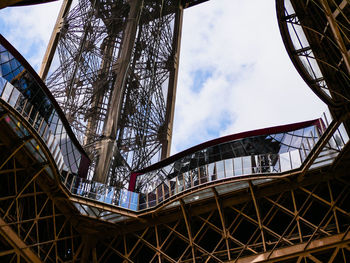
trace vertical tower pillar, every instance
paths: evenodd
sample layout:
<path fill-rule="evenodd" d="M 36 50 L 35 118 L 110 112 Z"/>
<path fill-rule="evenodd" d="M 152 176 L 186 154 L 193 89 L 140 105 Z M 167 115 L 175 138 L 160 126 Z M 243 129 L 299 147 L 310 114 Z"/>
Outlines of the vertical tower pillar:
<path fill-rule="evenodd" d="M 117 131 L 117 126 L 120 113 L 121 102 L 125 89 L 125 81 L 129 67 L 133 48 L 136 36 L 137 27 L 142 6 L 143 0 L 129 0 L 130 9 L 123 38 L 119 57 L 117 63 L 117 77 L 110 95 L 110 99 L 108 111 L 105 123 L 104 122 L 103 138 L 100 143 L 100 147 L 99 154 L 94 177 L 94 180 L 101 182 L 105 182 L 106 180 L 113 154 Z"/>

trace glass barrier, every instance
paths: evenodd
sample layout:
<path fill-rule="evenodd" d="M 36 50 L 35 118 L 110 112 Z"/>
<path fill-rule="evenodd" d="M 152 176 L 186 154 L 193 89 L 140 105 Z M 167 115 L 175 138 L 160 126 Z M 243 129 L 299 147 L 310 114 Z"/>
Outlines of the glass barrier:
<path fill-rule="evenodd" d="M 5 115 L 4 120 L 7 124 L 18 137 L 18 138 L 22 138 L 22 146 L 18 146 L 21 147 L 26 148 L 37 161 L 39 163 L 43 164 L 47 164 L 48 161 L 44 153 L 41 148 L 36 141 L 36 140 L 31 137 L 29 131 L 15 118 L 11 115 Z M 52 171 L 50 167 L 48 165 L 48 167 L 44 169 L 46 170 L 48 175 L 52 178 L 54 178 L 53 172 Z M 4 111 L 4 110 L 0 105 L 0 111 Z"/>
<path fill-rule="evenodd" d="M 313 146 L 317 142 L 324 131 L 321 119 L 300 124 L 297 129 L 271 134 L 264 134 L 223 142 L 203 148 L 179 158 L 166 166 L 142 174 L 137 176 L 135 189 L 141 193 L 151 192 L 160 184 L 164 181 L 178 176 L 181 174 L 185 174 L 185 182 L 188 178 L 187 174 L 204 165 L 208 165 L 206 169 L 208 173 L 213 173 L 216 175 L 209 178 L 211 180 L 235 176 L 257 173 L 257 171 L 263 172 L 268 171 L 268 167 L 264 167 L 267 163 L 276 162 L 278 167 L 274 168 L 281 172 L 291 170 L 299 167 L 301 162 L 306 158 Z"/>
<path fill-rule="evenodd" d="M 89 159 L 76 145 L 68 134 L 66 128 L 57 111 L 53 103 L 45 92 L 40 83 L 35 78 L 30 71 L 25 68 L 1 43 L 0 45 L 0 98 L 7 103 L 24 117 L 41 137 L 49 149 L 57 165 L 59 171 L 68 171 L 72 173 L 78 174 L 80 166 L 85 165 L 86 167 L 86 162 L 82 162 L 82 155 L 85 159 Z M 85 168 L 80 170 L 86 170 Z"/>
<path fill-rule="evenodd" d="M 78 167 L 68 162 L 71 168 L 67 170 L 67 154 L 77 154 L 68 138 L 63 126 L 54 111 L 50 115 L 57 125 L 53 125 L 51 121 L 44 117 L 41 112 L 12 85 L 1 77 L 1 98 L 22 114 L 40 135 L 46 144 L 61 172 L 63 183 L 72 194 L 135 211 L 151 208 L 187 190 L 213 182 L 239 176 L 259 174 L 270 174 L 287 172 L 300 167 L 317 142 L 321 134 L 314 135 L 313 133 L 322 133 L 324 129 L 320 131 L 316 129 L 310 129 L 310 134 L 307 138 L 295 136 L 283 136 L 284 140 L 289 141 L 290 145 L 301 145 L 301 149 L 290 150 L 279 154 L 265 154 L 244 156 L 216 161 L 195 167 L 192 163 L 193 168 L 180 173 L 175 177 L 167 180 L 164 171 L 170 173 L 174 171 L 174 167 L 169 166 L 142 175 L 150 178 L 155 177 L 159 178 L 158 173 L 163 173 L 164 179 L 157 185 L 149 184 L 146 192 L 138 193 L 110 186 L 84 179 L 75 175 Z M 349 140 L 348 136 L 342 124 L 329 141 L 312 167 L 313 168 L 328 164 L 333 160 Z M 38 160 L 45 161 L 45 156 L 33 138 L 24 145 Z M 19 137 L 23 138 L 28 135 L 28 131 L 12 118 L 8 116 L 6 120 Z M 192 162 L 189 157 L 187 165 Z M 56 136 L 58 128 L 60 136 Z M 61 142 L 65 140 L 66 146 Z M 277 135 L 273 139 L 278 139 Z M 197 165 L 202 163 L 197 161 Z"/>
<path fill-rule="evenodd" d="M 139 194 L 128 190 L 111 186 L 85 179 L 72 174 L 64 174 L 63 172 L 61 179 L 64 184 L 71 193 L 82 197 L 105 203 L 125 208 L 131 210 L 135 211 L 139 210 Z"/>
<path fill-rule="evenodd" d="M 62 180 L 71 193 L 80 196 L 135 211 L 138 211 L 154 207 L 186 191 L 215 182 L 235 177 L 251 175 L 264 175 L 279 174 L 300 168 L 303 163 L 318 141 L 314 138 L 307 141 L 302 149 L 293 150 L 279 154 L 266 154 L 245 156 L 222 160 L 202 165 L 189 171 L 182 173 L 175 177 L 170 179 L 166 179 L 152 189 L 148 187 L 148 191 L 144 193 L 138 193 L 114 187 L 108 186 L 78 177 L 72 174 L 62 175 Z M 326 165 L 333 161 L 349 139 L 349 138 L 342 124 L 316 159 L 312 168 Z M 146 176 L 156 176 L 155 170 L 143 175 Z M 166 170 L 170 171 L 168 166 Z"/>

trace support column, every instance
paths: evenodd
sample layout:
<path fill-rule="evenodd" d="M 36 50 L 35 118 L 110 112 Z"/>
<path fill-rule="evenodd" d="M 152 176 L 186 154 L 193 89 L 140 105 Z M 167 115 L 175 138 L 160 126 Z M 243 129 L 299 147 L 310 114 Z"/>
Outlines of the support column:
<path fill-rule="evenodd" d="M 349 75 L 350 73 L 350 56 L 346 47 L 343 39 L 338 27 L 338 24 L 332 13 L 327 1 L 325 0 L 320 0 L 321 4 L 325 11 L 326 17 L 327 19 L 337 44 L 344 61 L 346 67 L 348 72 Z"/>
<path fill-rule="evenodd" d="M 97 263 L 96 244 L 96 239 L 95 237 L 86 235 L 87 236 L 83 236 L 83 246 L 81 258 L 81 262 L 91 262 L 91 258 L 93 263 Z"/>
<path fill-rule="evenodd" d="M 180 203 L 182 212 L 186 227 L 188 235 L 189 242 L 191 247 L 192 257 L 193 262 L 196 262 L 195 255 L 194 245 L 191 228 L 188 215 L 187 214 L 185 207 L 185 204 L 183 200 L 181 199 L 180 198 Z"/>
<path fill-rule="evenodd" d="M 165 127 L 166 134 L 162 141 L 162 146 L 161 159 L 164 159 L 170 155 L 173 127 L 174 113 L 175 107 L 176 93 L 178 74 L 180 54 L 181 38 L 183 19 L 183 7 L 180 0 L 179 2 L 179 6 L 175 14 L 175 20 L 173 42 L 173 67 L 170 72 L 166 106 Z"/>
<path fill-rule="evenodd" d="M 39 76 L 43 79 L 41 80 L 45 81 L 55 53 L 60 35 L 60 33 L 64 20 L 68 13 L 70 9 L 72 2 L 72 0 L 63 0 L 63 2 L 58 16 L 48 45 L 43 59 L 39 73 Z"/>
<path fill-rule="evenodd" d="M 0 233 L 13 248 L 15 251 L 17 255 L 21 255 L 26 261 L 31 262 L 36 262 L 40 263 L 41 261 L 38 256 L 34 253 L 28 245 L 23 242 L 23 241 L 4 220 L 0 216 Z"/>
<path fill-rule="evenodd" d="M 116 137 L 118 120 L 120 115 L 120 111 L 122 99 L 125 89 L 125 81 L 127 77 L 130 62 L 136 36 L 137 28 L 142 7 L 143 0 L 129 0 L 130 9 L 123 38 L 119 57 L 117 63 L 118 63 L 117 72 L 118 72 L 115 83 L 111 92 L 108 112 L 104 126 L 103 137 L 100 144 L 99 151 L 99 155 L 93 180 L 104 183 L 106 182 L 107 177 L 114 149 Z"/>

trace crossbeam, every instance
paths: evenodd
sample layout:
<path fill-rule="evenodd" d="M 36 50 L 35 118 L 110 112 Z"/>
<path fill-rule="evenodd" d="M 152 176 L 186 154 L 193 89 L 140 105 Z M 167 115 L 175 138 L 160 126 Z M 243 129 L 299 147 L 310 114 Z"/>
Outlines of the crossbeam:
<path fill-rule="evenodd" d="M 238 259 L 236 262 L 239 263 L 244 263 L 273 262 L 284 260 L 292 258 L 299 256 L 308 255 L 308 254 L 334 247 L 344 246 L 350 244 L 350 233 L 343 233 L 335 235 L 311 241 L 306 250 L 305 249 L 306 243 L 299 244 L 292 246 L 276 249 L 269 257 L 269 252 Z"/>
<path fill-rule="evenodd" d="M 0 233 L 14 249 L 16 253 L 20 255 L 29 262 L 37 263 L 41 263 L 41 261 L 38 257 L 22 240 L 4 220 L 1 216 L 0 219 Z"/>

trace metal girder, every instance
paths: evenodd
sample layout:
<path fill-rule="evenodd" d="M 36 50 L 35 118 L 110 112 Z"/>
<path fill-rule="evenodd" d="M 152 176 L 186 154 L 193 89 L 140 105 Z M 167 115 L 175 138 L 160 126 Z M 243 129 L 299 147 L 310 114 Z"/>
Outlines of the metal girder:
<path fill-rule="evenodd" d="M 249 187 L 252 197 L 254 205 L 256 212 L 257 217 L 260 231 L 261 231 L 261 235 L 263 244 L 264 251 L 266 251 L 266 245 L 264 232 L 263 225 L 261 219 L 259 208 L 254 192 L 252 183 L 250 181 L 249 183 Z"/>
<path fill-rule="evenodd" d="M 347 88 L 350 82 L 350 59 L 348 43 L 350 39 L 348 28 L 350 24 L 349 15 L 348 1 L 316 0 L 308 1 L 304 2 L 300 1 L 292 1 L 288 2 L 283 0 L 277 0 L 276 3 L 278 19 L 282 38 L 293 63 L 298 71 L 310 87 L 329 107 L 332 115 L 336 118 L 343 114 L 345 105 L 349 104 L 350 98 L 350 94 Z M 297 53 L 298 49 L 303 50 L 308 50 L 307 52 Z"/>
<path fill-rule="evenodd" d="M 312 241 L 309 245 L 305 250 L 306 244 L 300 244 L 283 248 L 276 250 L 269 256 L 269 252 L 266 253 L 239 259 L 236 261 L 230 261 L 233 262 L 241 263 L 256 262 L 273 262 L 285 260 L 291 258 L 295 258 L 299 256 L 306 256 L 313 252 L 324 250 L 328 248 L 337 247 L 338 248 L 350 243 L 350 233 L 343 233 Z M 331 259 L 335 257 L 336 253 L 331 255 Z"/>
<path fill-rule="evenodd" d="M 117 123 L 120 117 L 120 111 L 123 95 L 125 91 L 125 82 L 128 69 L 129 70 L 131 58 L 137 31 L 137 27 L 139 23 L 140 15 L 142 8 L 142 0 L 133 0 L 129 1 L 130 9 L 126 24 L 125 35 L 122 42 L 122 46 L 118 60 L 118 74 L 114 84 L 110 96 L 111 98 L 109 104 L 114 106 L 109 108 L 108 114 L 104 125 L 103 134 L 104 138 L 100 142 L 100 148 L 94 179 L 96 181 L 106 183 L 109 170 L 113 155 L 117 131 Z"/>
<path fill-rule="evenodd" d="M 23 241 L 9 225 L 1 218 L 0 219 L 0 232 L 3 237 L 9 242 L 16 252 L 29 262 L 35 262 L 40 263 L 41 261 L 38 257 Z"/>
<path fill-rule="evenodd" d="M 193 262 L 196 262 L 195 256 L 195 252 L 193 242 L 192 233 L 190 224 L 185 207 L 185 202 L 184 204 L 183 200 L 180 200 L 180 203 L 181 209 L 185 223 L 189 240 L 191 249 Z"/>
<path fill-rule="evenodd" d="M 183 13 L 183 0 L 170 0 L 146 1 L 142 0 L 124 1 L 101 1 L 79 0 L 77 5 L 72 7 L 68 13 L 70 1 L 64 2 L 46 53 L 41 70 L 41 76 L 46 79 L 46 83 L 61 106 L 77 136 L 83 139 L 83 146 L 92 160 L 92 170 L 95 174 L 94 180 L 105 183 L 127 186 L 127 179 L 131 170 L 137 170 L 168 156 L 170 151 L 179 60 Z M 54 53 L 61 63 L 56 70 L 49 67 Z M 51 73 L 45 78 L 47 71 Z"/>
<path fill-rule="evenodd" d="M 327 19 L 333 34 L 342 56 L 347 69 L 349 76 L 350 74 L 350 58 L 349 51 L 346 47 L 342 35 L 341 35 L 338 27 L 338 23 L 333 15 L 331 11 L 328 3 L 327 0 L 320 0 L 322 6 L 325 11 L 326 17 Z M 345 8 L 345 4 L 343 4 L 344 6 Z"/>
<path fill-rule="evenodd" d="M 219 196 L 215 188 L 212 188 L 212 192 L 213 190 L 215 200 L 219 214 L 222 226 L 223 236 L 223 237 L 225 240 L 228 257 L 229 260 L 231 260 L 230 249 L 228 239 L 228 232 L 227 234 L 225 219 L 222 207 L 220 203 Z"/>
<path fill-rule="evenodd" d="M 124 233 L 113 239 L 124 239 L 125 244 L 134 244 L 126 250 L 115 242 L 111 242 L 109 248 L 104 248 L 103 255 L 109 255 L 109 260 L 104 256 L 100 262 L 108 262 L 119 257 L 130 262 L 136 262 L 141 256 L 150 261 L 192 262 L 197 261 L 209 262 L 213 260 L 217 262 L 240 262 L 248 256 L 247 263 L 251 259 L 272 262 L 281 259 L 282 262 L 291 258 L 302 259 L 306 257 L 312 261 L 322 260 L 326 252 L 327 257 L 333 260 L 343 254 L 347 256 L 344 245 L 350 241 L 335 242 L 339 234 L 343 234 L 344 240 L 349 238 L 344 224 L 349 216 L 349 212 L 346 206 L 349 199 L 348 184 L 343 184 L 340 179 L 331 174 L 327 180 L 319 181 L 320 176 L 314 175 L 314 179 L 308 182 L 308 173 L 301 182 L 295 181 L 287 188 L 277 193 L 262 191 L 263 187 L 255 185 L 253 180 L 249 189 L 251 197 L 231 205 L 227 205 L 226 201 L 231 198 L 226 195 L 220 196 L 213 186 L 213 197 L 205 202 L 205 206 L 211 208 L 200 212 L 196 212 L 196 205 L 190 205 L 181 200 L 172 221 L 170 216 L 166 221 L 161 219 L 154 221 L 162 214 L 162 210 L 158 210 L 157 214 L 147 214 L 142 216 L 147 227 L 147 233 L 139 230 Z M 316 250 L 318 240 L 326 241 L 327 245 Z M 262 241 L 261 233 L 263 229 L 265 240 L 265 247 Z M 301 244 L 304 252 L 298 252 Z M 313 213 L 321 213 L 312 217 Z M 146 217 L 153 217 L 150 221 Z M 328 243 L 331 239 L 335 243 Z M 323 257 L 317 254 L 322 252 Z"/>
<path fill-rule="evenodd" d="M 171 144 L 173 129 L 173 125 L 175 110 L 175 105 L 177 85 L 177 81 L 179 69 L 180 57 L 181 35 L 182 31 L 183 19 L 183 15 L 184 9 L 179 1 L 179 6 L 175 14 L 174 30 L 173 43 L 173 53 L 172 51 L 173 66 L 170 72 L 169 81 L 169 86 L 167 96 L 166 111 L 164 125 L 166 130 L 166 134 L 162 140 L 162 146 L 161 159 L 169 158 L 171 148 Z"/>
<path fill-rule="evenodd" d="M 79 259 L 79 253 L 74 249 L 74 245 L 80 238 L 76 231 L 72 227 L 73 220 L 57 209 L 56 204 L 62 202 L 60 199 L 53 201 L 52 197 L 56 194 L 59 187 L 53 179 L 47 174 L 46 170 L 50 165 L 38 162 L 31 156 L 31 152 L 26 149 L 25 142 L 16 147 L 13 147 L 13 141 L 18 141 L 18 138 L 7 139 L 14 134 L 8 133 L 5 136 L 3 132 L 6 131 L 6 123 L 2 122 L 0 139 L 1 143 L 0 148 L 3 162 L 0 168 L 0 229 L 1 235 L 7 244 L 3 247 L 0 241 L 0 261 L 7 260 L 24 260 L 27 262 L 59 262 L 69 259 L 73 254 Z"/>
<path fill-rule="evenodd" d="M 44 82 L 46 78 L 53 59 L 57 46 L 61 30 L 64 25 L 64 20 L 71 6 L 72 0 L 63 0 L 62 5 L 55 24 L 53 32 L 49 41 L 41 66 L 39 73 L 39 75 L 42 79 Z"/>

